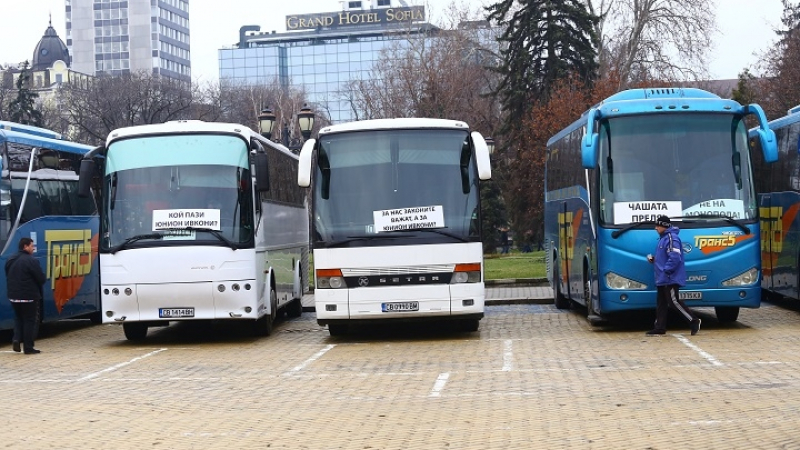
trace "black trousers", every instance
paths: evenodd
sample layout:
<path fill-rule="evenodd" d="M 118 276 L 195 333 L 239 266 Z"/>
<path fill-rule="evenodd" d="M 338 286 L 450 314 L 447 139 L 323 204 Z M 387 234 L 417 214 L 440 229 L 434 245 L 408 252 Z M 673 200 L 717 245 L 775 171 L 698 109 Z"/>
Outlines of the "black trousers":
<path fill-rule="evenodd" d="M 669 308 L 672 308 L 679 312 L 686 320 L 690 322 L 694 321 L 696 317 L 691 309 L 690 310 L 678 296 L 679 285 L 673 284 L 671 285 L 657 286 L 657 306 L 656 319 L 654 329 L 660 331 L 666 331 L 667 320 Z"/>
<path fill-rule="evenodd" d="M 33 302 L 11 302 L 13 308 L 15 313 L 15 321 L 13 341 L 22 342 L 24 350 L 30 350 L 34 348 L 34 341 L 38 334 L 39 316 L 38 300 Z"/>

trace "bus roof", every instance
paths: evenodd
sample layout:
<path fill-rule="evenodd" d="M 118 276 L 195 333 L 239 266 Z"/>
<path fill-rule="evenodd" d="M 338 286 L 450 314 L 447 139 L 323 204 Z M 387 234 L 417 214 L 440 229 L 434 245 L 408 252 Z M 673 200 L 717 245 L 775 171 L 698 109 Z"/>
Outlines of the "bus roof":
<path fill-rule="evenodd" d="M 649 88 L 647 89 L 633 89 L 620 92 L 605 99 L 593 107 L 599 114 L 599 118 L 604 118 L 642 114 L 661 114 L 684 113 L 713 112 L 729 114 L 744 114 L 744 106 L 733 100 L 723 99 L 712 93 L 696 88 Z M 548 146 L 586 124 L 588 110 L 582 114 L 580 118 L 549 139 L 546 146 Z"/>
<path fill-rule="evenodd" d="M 95 147 L 60 139 L 53 139 L 27 133 L 4 129 L 0 129 L 0 142 L 9 142 L 27 145 L 34 147 L 42 147 L 45 143 L 48 149 L 83 155 Z"/>
<path fill-rule="evenodd" d="M 7 121 L 0 120 L 0 129 L 5 130 L 9 130 L 26 133 L 38 136 L 54 139 L 63 139 L 61 134 L 44 128 Z"/>
<path fill-rule="evenodd" d="M 209 122 L 197 120 L 179 120 L 156 124 L 151 124 L 134 126 L 115 129 L 107 136 L 107 144 L 120 139 L 133 136 L 149 135 L 206 133 L 226 133 L 237 134 L 248 139 L 253 136 L 258 134 L 246 126 L 240 124 L 216 122 Z"/>
<path fill-rule="evenodd" d="M 106 147 L 115 141 L 132 137 L 163 135 L 190 134 L 212 134 L 216 133 L 235 134 L 248 141 L 252 138 L 259 140 L 262 144 L 275 148 L 296 158 L 297 156 L 286 147 L 280 143 L 269 140 L 247 126 L 235 123 L 215 122 L 209 122 L 198 120 L 179 120 L 156 124 L 140 125 L 115 129 L 107 136 Z"/>
<path fill-rule="evenodd" d="M 334 133 L 353 131 L 381 130 L 392 129 L 418 129 L 422 128 L 437 129 L 455 129 L 468 131 L 469 127 L 465 122 L 445 119 L 419 118 L 393 118 L 391 119 L 377 119 L 349 122 L 325 127 L 320 130 L 319 135 Z"/>

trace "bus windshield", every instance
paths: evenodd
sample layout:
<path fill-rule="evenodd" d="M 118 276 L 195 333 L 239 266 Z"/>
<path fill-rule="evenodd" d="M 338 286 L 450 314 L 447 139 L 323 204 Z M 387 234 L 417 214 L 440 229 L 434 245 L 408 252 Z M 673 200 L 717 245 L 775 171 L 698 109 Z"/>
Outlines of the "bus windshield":
<path fill-rule="evenodd" d="M 746 128 L 742 117 L 724 114 L 694 113 L 627 116 L 600 121 L 599 183 L 600 187 L 600 221 L 607 225 L 618 225 L 655 219 L 659 214 L 687 219 L 724 217 L 739 220 L 751 220 L 756 218 L 756 200 L 753 189 Z"/>
<path fill-rule="evenodd" d="M 252 178 L 250 174 L 248 144 L 239 137 L 207 134 L 194 136 L 167 135 L 121 140 L 113 143 L 108 147 L 105 178 L 107 196 L 104 200 L 103 231 L 102 245 L 106 249 L 113 249 L 132 241 L 154 245 L 179 245 L 183 241 L 207 241 L 227 245 L 237 245 L 251 242 L 253 238 Z"/>
<path fill-rule="evenodd" d="M 314 189 L 313 240 L 329 244 L 348 242 L 348 246 L 371 245 L 397 245 L 401 235 L 404 243 L 429 243 L 479 240 L 478 212 L 479 192 L 473 153 L 466 131 L 413 129 L 409 130 L 386 130 L 339 133 L 322 137 L 318 148 Z"/>

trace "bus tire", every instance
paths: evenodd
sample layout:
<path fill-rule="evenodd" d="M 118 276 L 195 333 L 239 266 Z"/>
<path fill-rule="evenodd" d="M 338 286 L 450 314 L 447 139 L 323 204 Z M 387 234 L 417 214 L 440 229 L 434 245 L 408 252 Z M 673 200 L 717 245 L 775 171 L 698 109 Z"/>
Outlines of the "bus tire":
<path fill-rule="evenodd" d="M 554 269 L 553 274 L 553 296 L 554 304 L 557 309 L 563 310 L 567 310 L 571 308 L 570 301 L 564 296 L 560 292 L 560 279 L 558 271 Z M 554 261 L 554 267 L 557 262 Z"/>
<path fill-rule="evenodd" d="M 302 315 L 302 311 L 303 307 L 301 297 L 293 300 L 286 306 L 285 305 L 287 317 L 294 318 L 300 317 Z"/>
<path fill-rule="evenodd" d="M 583 294 L 586 308 L 586 312 L 587 318 L 593 315 L 592 302 L 591 282 L 591 278 L 587 274 L 586 270 L 585 268 L 583 279 Z"/>
<path fill-rule="evenodd" d="M 148 331 L 148 327 L 146 324 L 139 322 L 133 322 L 131 323 L 123 323 L 123 329 L 126 339 L 133 341 L 140 341 L 145 339 Z"/>
<path fill-rule="evenodd" d="M 740 310 L 740 307 L 715 307 L 715 310 L 717 318 L 720 323 L 732 323 L 737 321 Z"/>
<path fill-rule="evenodd" d="M 334 337 L 347 335 L 348 330 L 348 325 L 344 324 L 328 324 L 328 329 L 330 336 Z"/>
<path fill-rule="evenodd" d="M 461 331 L 466 332 L 474 332 L 478 331 L 479 327 L 479 319 L 461 319 L 459 322 L 459 327 Z"/>
<path fill-rule="evenodd" d="M 271 288 L 270 293 L 270 313 L 257 320 L 255 326 L 257 335 L 264 336 L 270 336 L 274 329 L 274 324 L 277 317 L 277 296 L 275 290 Z"/>

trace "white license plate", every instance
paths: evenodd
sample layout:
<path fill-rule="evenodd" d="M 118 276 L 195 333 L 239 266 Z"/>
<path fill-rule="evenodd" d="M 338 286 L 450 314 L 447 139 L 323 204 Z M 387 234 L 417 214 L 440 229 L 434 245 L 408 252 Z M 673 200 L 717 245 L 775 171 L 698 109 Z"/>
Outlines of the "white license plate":
<path fill-rule="evenodd" d="M 679 291 L 679 298 L 682 300 L 702 300 L 702 292 L 694 291 L 687 291 L 685 292 Z"/>
<path fill-rule="evenodd" d="M 195 313 L 195 308 L 159 308 L 159 318 L 187 318 L 194 317 Z"/>
<path fill-rule="evenodd" d="M 382 312 L 396 312 L 415 311 L 419 311 L 419 302 L 413 301 L 415 302 L 392 302 L 382 303 Z"/>

